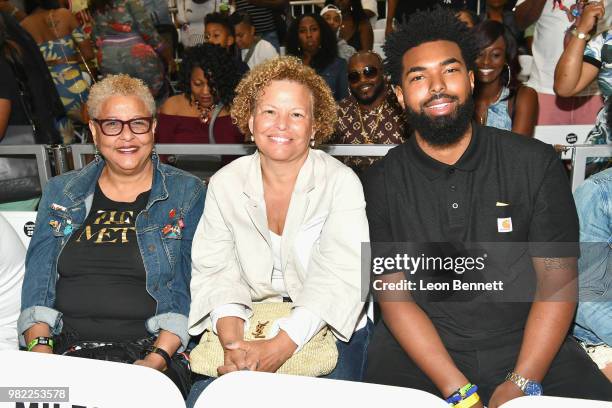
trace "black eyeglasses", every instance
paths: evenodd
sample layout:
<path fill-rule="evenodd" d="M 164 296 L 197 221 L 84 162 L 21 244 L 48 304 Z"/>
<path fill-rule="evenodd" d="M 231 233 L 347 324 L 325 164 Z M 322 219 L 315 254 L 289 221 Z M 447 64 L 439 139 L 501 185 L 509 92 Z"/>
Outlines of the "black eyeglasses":
<path fill-rule="evenodd" d="M 348 79 L 350 83 L 355 83 L 359 82 L 362 74 L 367 79 L 372 79 L 377 76 L 379 72 L 378 68 L 371 66 L 366 66 L 363 70 L 359 71 L 352 71 L 348 73 Z"/>
<path fill-rule="evenodd" d="M 118 119 L 93 119 L 100 127 L 103 134 L 107 136 L 117 136 L 122 132 L 125 125 L 127 124 L 131 132 L 135 134 L 143 134 L 149 132 L 151 129 L 154 118 L 150 117 L 138 117 L 140 118 L 135 118 L 125 121 Z"/>

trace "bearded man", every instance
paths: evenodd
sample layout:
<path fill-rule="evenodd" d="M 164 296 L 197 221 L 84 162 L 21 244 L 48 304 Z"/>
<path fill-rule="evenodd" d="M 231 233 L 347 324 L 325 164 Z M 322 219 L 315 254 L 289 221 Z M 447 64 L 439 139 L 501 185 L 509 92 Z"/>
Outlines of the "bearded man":
<path fill-rule="evenodd" d="M 417 13 L 388 38 L 385 45 L 385 66 L 414 134 L 367 171 L 364 182 L 374 266 L 382 265 L 374 255 L 381 243 L 401 243 L 406 248 L 416 245 L 452 255 L 453 251 L 437 250 L 444 247 L 460 248 L 474 243 L 492 250 L 478 256 L 483 268 L 468 270 L 466 258 L 453 258 L 449 270 L 439 267 L 434 277 L 439 286 L 407 286 L 406 297 L 398 300 L 387 293 L 377 293 L 382 315 L 369 346 L 366 381 L 415 388 L 438 395 L 457 408 L 494 407 L 524 395 L 544 395 L 612 401 L 612 386 L 568 333 L 575 311 L 578 220 L 567 177 L 552 146 L 505 131 L 472 123 L 475 59 L 478 52 L 470 32 L 450 11 L 438 10 Z M 462 292 L 465 283 L 484 283 L 494 273 L 503 285 L 483 287 L 482 293 Z M 374 289 L 398 287 L 380 283 L 396 283 L 396 273 L 375 278 Z M 418 278 L 426 273 L 423 263 L 418 267 L 403 275 Z M 446 291 L 443 279 L 450 275 L 460 286 Z M 430 262 L 418 250 L 412 260 Z"/>

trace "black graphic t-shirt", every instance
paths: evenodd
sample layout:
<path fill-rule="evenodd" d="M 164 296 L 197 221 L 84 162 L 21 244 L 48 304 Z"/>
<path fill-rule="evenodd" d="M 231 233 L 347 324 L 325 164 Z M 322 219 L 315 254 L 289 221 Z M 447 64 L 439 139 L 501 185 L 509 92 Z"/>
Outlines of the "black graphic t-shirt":
<path fill-rule="evenodd" d="M 56 287 L 56 298 L 55 309 L 63 313 L 64 331 L 76 331 L 79 341 L 124 341 L 142 338 L 148 335 L 144 322 L 155 314 L 156 302 L 146 291 L 146 274 L 136 238 L 135 221 L 137 216 L 145 207 L 148 201 L 150 190 L 141 194 L 131 203 L 112 201 L 106 197 L 97 184 L 91 209 L 83 225 L 73 233 L 58 259 L 59 278 Z"/>

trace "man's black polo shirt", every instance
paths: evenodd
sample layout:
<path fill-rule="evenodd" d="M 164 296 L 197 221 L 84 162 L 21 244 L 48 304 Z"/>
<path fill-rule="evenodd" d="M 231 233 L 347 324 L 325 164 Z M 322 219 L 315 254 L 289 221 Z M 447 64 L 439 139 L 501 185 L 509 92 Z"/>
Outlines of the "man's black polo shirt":
<path fill-rule="evenodd" d="M 368 171 L 364 183 L 371 242 L 578 242 L 578 219 L 567 176 L 553 148 L 549 145 L 502 130 L 473 124 L 473 134 L 468 148 L 455 165 L 446 165 L 431 158 L 420 149 L 414 137 L 389 152 L 386 157 Z M 429 316 L 446 346 L 451 349 L 472 350 L 497 346 L 520 341 L 531 304 L 527 302 L 502 303 L 450 302 L 429 302 L 414 298 Z M 523 274 L 534 274 L 530 256 L 545 257 L 572 257 L 578 255 L 577 246 L 568 251 L 566 246 L 563 251 L 547 248 L 535 249 L 523 254 L 521 259 L 513 259 L 510 254 L 502 261 L 508 263 L 508 271 L 520 278 Z M 500 232 L 498 219 L 512 219 L 511 231 Z"/>

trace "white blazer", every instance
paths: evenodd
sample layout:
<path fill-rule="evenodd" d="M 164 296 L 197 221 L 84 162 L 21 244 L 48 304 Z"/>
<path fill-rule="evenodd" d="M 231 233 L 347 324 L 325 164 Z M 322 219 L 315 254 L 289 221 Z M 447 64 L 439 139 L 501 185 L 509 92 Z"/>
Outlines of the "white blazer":
<path fill-rule="evenodd" d="M 354 172 L 336 159 L 321 151 L 311 149 L 307 158 L 299 173 L 286 217 L 281 243 L 281 260 L 286 289 L 295 306 L 303 306 L 320 318 L 333 329 L 339 339 L 345 341 L 350 339 L 363 308 L 369 285 L 369 273 L 361 274 L 361 244 L 370 240 L 362 186 Z M 220 170 L 211 178 L 207 193 L 204 212 L 194 236 L 192 250 L 191 306 L 189 320 L 189 332 L 196 335 L 211 327 L 210 314 L 217 307 L 232 303 L 244 305 L 250 313 L 253 301 L 283 301 L 272 286 L 273 257 L 264 200 L 260 157 L 257 153 L 237 159 Z"/>

